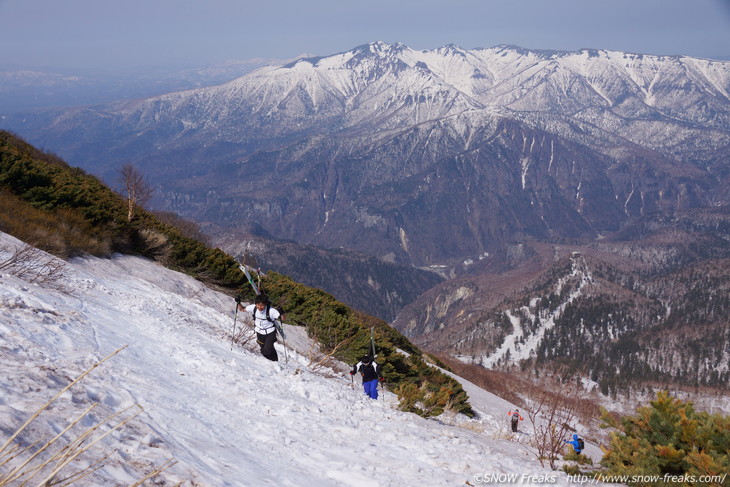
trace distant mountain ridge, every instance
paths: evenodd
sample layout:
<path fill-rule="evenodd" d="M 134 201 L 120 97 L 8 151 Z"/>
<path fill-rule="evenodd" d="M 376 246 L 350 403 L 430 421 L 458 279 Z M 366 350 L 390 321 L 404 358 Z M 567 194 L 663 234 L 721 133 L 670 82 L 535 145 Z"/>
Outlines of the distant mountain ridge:
<path fill-rule="evenodd" d="M 351 248 L 393 262 L 411 265 L 454 264 L 495 251 L 510 242 L 529 240 L 589 240 L 616 230 L 639 216 L 658 211 L 728 204 L 728 150 L 730 139 L 730 62 L 680 57 L 650 56 L 598 50 L 572 52 L 536 51 L 509 46 L 468 50 L 453 45 L 430 51 L 417 51 L 400 44 L 373 43 L 336 55 L 298 60 L 282 67 L 266 67 L 222 85 L 98 107 L 2 119 L 4 126 L 84 167 L 110 179 L 122 161 L 137 164 L 160 189 L 166 208 L 193 218 L 235 228 L 243 221 L 258 224 L 273 237 L 322 246 Z"/>
<path fill-rule="evenodd" d="M 669 215 L 651 214 L 610 237 L 584 246 L 538 244 L 520 245 L 487 259 L 469 273 L 436 286 L 402 310 L 392 325 L 426 349 L 458 356 L 464 361 L 493 369 L 517 367 L 542 373 L 551 368 L 575 371 L 598 383 L 605 395 L 627 387 L 712 387 L 727 391 L 730 374 L 730 331 L 727 326 L 730 315 L 730 212 L 727 208 L 692 210 Z"/>
<path fill-rule="evenodd" d="M 263 66 L 278 64 L 285 64 L 288 60 L 260 59 L 238 61 L 230 61 L 219 64 L 197 68 L 146 68 L 130 69 L 119 72 L 110 71 L 90 72 L 73 70 L 23 69 L 0 69 L 0 110 L 3 114 L 33 111 L 51 108 L 98 105 L 125 99 L 150 97 L 165 93 L 208 86 L 229 81 Z"/>

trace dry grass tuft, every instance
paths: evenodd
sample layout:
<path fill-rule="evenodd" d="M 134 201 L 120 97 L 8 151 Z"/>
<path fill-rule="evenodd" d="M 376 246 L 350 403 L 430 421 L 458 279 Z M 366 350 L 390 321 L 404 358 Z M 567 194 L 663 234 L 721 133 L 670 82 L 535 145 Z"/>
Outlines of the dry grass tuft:
<path fill-rule="evenodd" d="M 57 486 L 68 486 L 79 482 L 104 466 L 104 462 L 113 455 L 114 451 L 92 451 L 101 441 L 112 433 L 122 428 L 144 411 L 138 403 L 98 421 L 66 442 L 64 440 L 68 433 L 99 405 L 95 402 L 74 419 L 60 432 L 50 439 L 41 439 L 24 447 L 17 443 L 19 436 L 45 411 L 61 396 L 99 366 L 122 351 L 126 346 L 117 350 L 93 365 L 60 391 L 41 407 L 0 446 L 0 468 L 7 471 L 0 474 L 0 487 L 35 485 L 44 487 Z M 168 459 L 162 466 L 155 468 L 147 475 L 131 486 L 135 487 L 166 470 L 177 462 Z M 69 473 L 75 465 L 78 470 Z"/>

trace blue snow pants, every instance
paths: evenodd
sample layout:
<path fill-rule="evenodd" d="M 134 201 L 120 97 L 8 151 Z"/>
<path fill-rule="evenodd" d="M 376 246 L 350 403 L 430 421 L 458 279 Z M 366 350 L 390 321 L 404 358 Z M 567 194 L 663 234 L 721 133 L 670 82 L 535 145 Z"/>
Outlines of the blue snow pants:
<path fill-rule="evenodd" d="M 363 382 L 364 393 L 368 395 L 371 399 L 378 399 L 378 380 L 370 380 L 372 381 Z"/>

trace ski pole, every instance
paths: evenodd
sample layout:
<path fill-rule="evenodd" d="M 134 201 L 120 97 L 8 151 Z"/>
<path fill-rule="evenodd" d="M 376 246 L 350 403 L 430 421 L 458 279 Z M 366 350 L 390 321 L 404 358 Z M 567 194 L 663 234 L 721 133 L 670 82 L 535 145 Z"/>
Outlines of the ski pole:
<path fill-rule="evenodd" d="M 286 336 L 283 330 L 283 327 L 280 321 L 276 320 L 274 322 L 276 329 L 279 333 L 281 335 L 284 348 L 285 359 L 285 363 L 288 363 L 288 354 L 286 344 Z"/>
<path fill-rule="evenodd" d="M 239 305 L 239 301 L 237 299 L 236 303 L 234 315 L 233 330 L 231 337 L 231 350 L 233 350 L 233 346 L 235 337 L 235 333 L 237 316 L 238 309 Z"/>

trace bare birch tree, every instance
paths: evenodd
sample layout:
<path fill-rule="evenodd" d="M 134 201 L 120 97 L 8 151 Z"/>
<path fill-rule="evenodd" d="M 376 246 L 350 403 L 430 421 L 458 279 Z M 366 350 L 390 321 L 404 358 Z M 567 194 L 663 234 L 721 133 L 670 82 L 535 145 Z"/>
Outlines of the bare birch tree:
<path fill-rule="evenodd" d="M 126 195 L 128 211 L 127 218 L 131 222 L 135 215 L 136 207 L 142 207 L 148 203 L 152 196 L 154 191 L 152 187 L 146 182 L 143 175 L 136 167 L 131 164 L 124 164 L 120 170 L 120 178 L 123 184 Z"/>
<path fill-rule="evenodd" d="M 555 469 L 558 456 L 563 450 L 565 446 L 564 440 L 574 431 L 574 425 L 587 414 L 588 405 L 583 393 L 576 384 L 570 382 L 562 383 L 557 381 L 549 390 L 542 385 L 533 385 L 530 389 L 526 403 L 527 414 L 534 427 L 534 432 L 531 438 L 531 445 L 536 448 L 538 459 L 543 466 L 546 460 L 550 467 Z"/>

